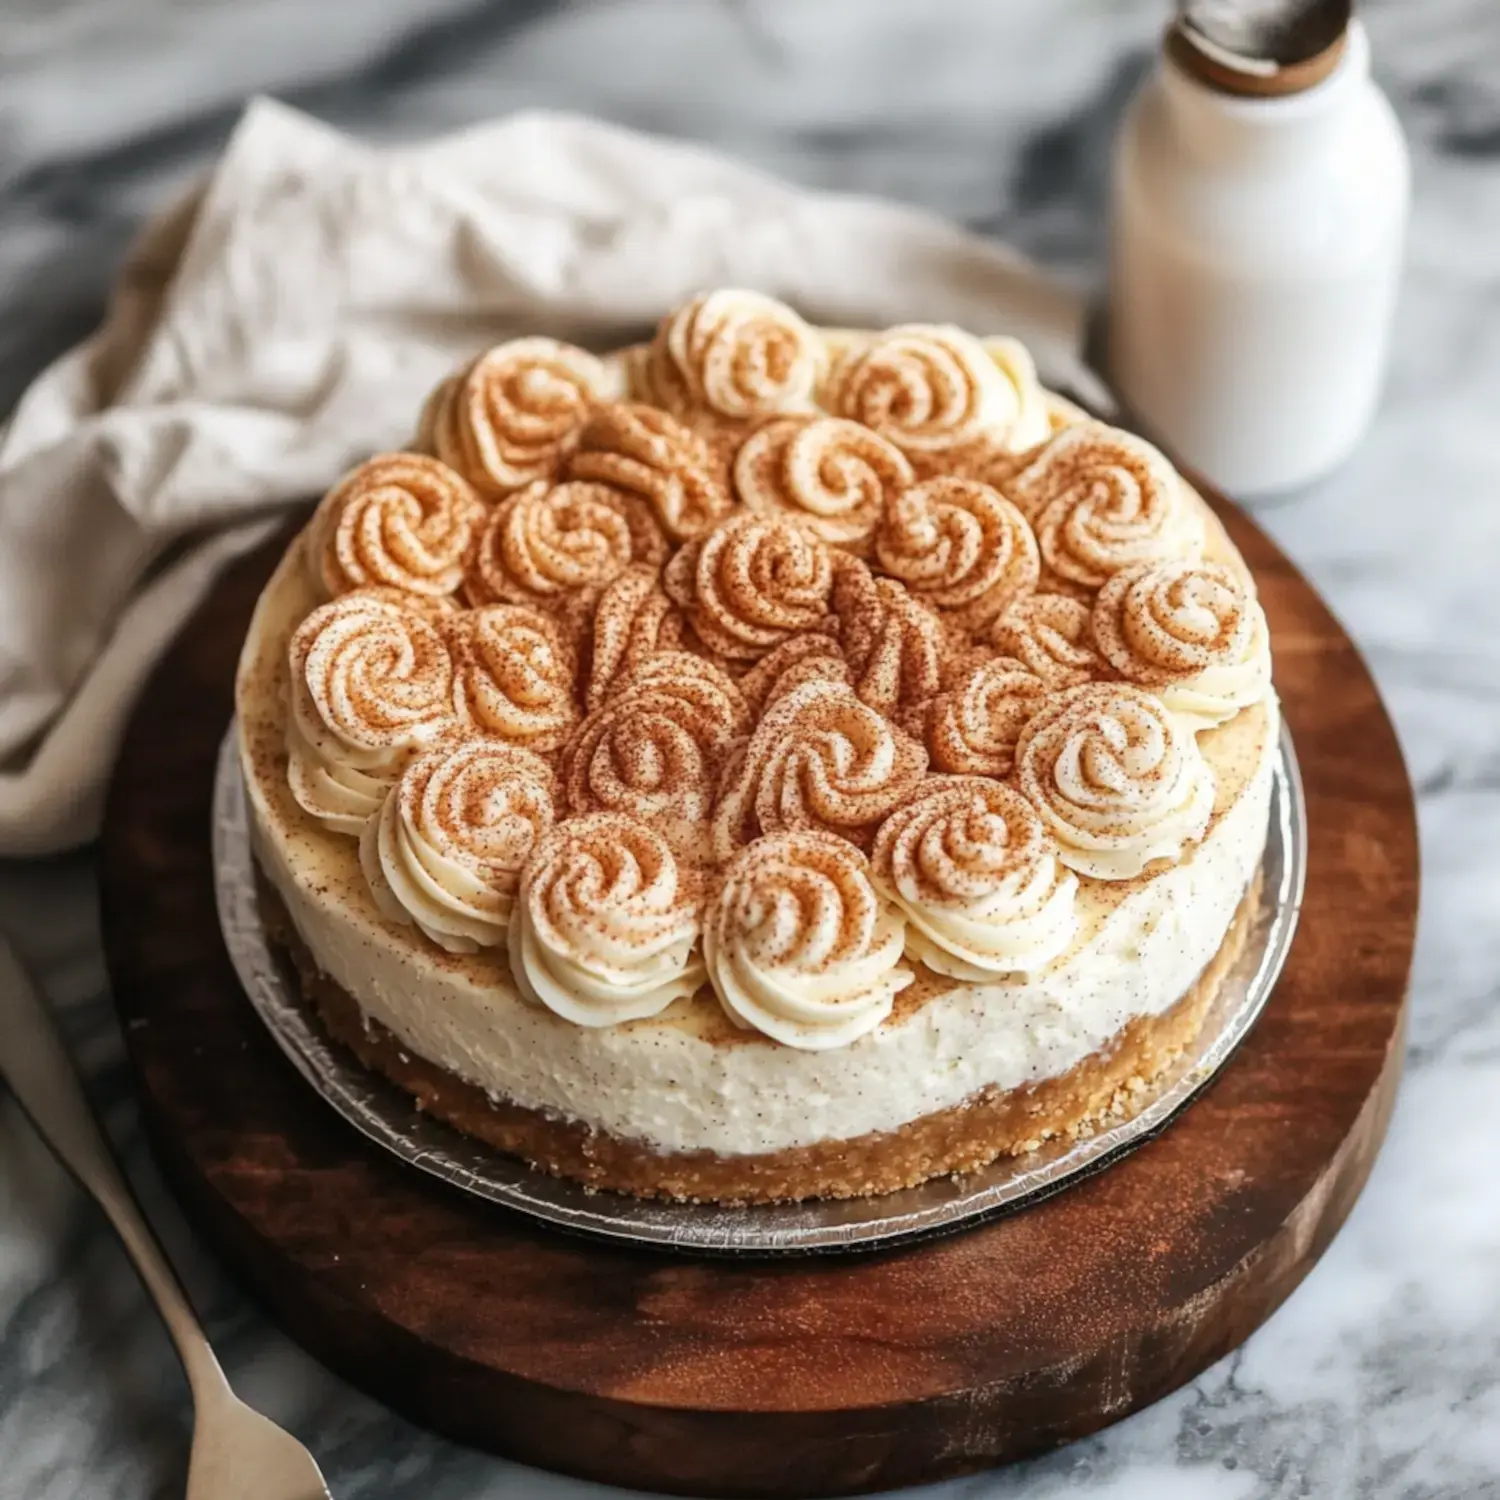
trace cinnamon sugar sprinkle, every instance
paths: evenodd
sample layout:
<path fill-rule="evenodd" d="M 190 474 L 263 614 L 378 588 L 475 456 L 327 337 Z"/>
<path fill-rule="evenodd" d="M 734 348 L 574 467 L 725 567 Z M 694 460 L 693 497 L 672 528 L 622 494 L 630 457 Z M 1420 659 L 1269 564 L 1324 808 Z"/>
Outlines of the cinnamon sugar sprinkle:
<path fill-rule="evenodd" d="M 1166 459 L 1137 438 L 1082 420 L 1041 438 L 1023 417 L 1029 397 L 980 342 L 954 329 L 909 326 L 876 336 L 827 338 L 770 297 L 716 291 L 674 312 L 624 369 L 552 339 L 522 339 L 489 351 L 433 392 L 414 453 L 376 456 L 331 490 L 314 523 L 308 554 L 328 603 L 296 632 L 290 662 L 299 732 L 332 767 L 380 765 L 388 780 L 425 747 L 477 739 L 516 745 L 558 805 L 547 848 L 570 847 L 569 824 L 603 814 L 647 824 L 704 880 L 758 839 L 806 828 L 869 851 L 883 821 L 933 782 L 976 775 L 1016 789 L 1050 819 L 1087 818 L 1070 767 L 1102 778 L 1100 829 L 1113 836 L 1155 805 L 1193 739 L 1191 729 L 1152 740 L 1167 713 L 1149 693 L 1244 653 L 1250 595 L 1242 578 L 1201 560 L 1193 507 Z"/>

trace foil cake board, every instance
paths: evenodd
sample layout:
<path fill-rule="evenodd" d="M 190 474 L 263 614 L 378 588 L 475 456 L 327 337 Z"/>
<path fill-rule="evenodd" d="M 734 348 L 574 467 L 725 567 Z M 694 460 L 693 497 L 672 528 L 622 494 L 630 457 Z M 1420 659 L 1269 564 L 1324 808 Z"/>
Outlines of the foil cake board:
<path fill-rule="evenodd" d="M 241 986 L 220 931 L 211 832 L 217 757 L 230 715 L 235 661 L 256 599 L 287 537 L 234 564 L 186 627 L 143 694 L 125 737 L 106 816 L 101 875 L 104 948 L 140 1112 L 160 1167 L 204 1241 L 290 1335 L 345 1379 L 422 1426 L 524 1462 L 639 1490 L 706 1496 L 828 1496 L 919 1484 L 1054 1448 L 1160 1399 L 1239 1344 L 1292 1292 L 1340 1226 L 1368 1175 L 1395 1097 L 1418 891 L 1415 817 L 1399 746 L 1360 656 L 1310 587 L 1251 521 L 1208 495 L 1253 571 L 1276 641 L 1278 686 L 1299 759 L 1307 818 L 1307 882 L 1295 939 L 1261 1015 L 1206 1088 L 1157 1137 L 1019 1211 L 966 1221 L 959 1232 L 861 1254 L 727 1255 L 569 1233 L 437 1179 L 353 1130 L 288 1060 Z"/>

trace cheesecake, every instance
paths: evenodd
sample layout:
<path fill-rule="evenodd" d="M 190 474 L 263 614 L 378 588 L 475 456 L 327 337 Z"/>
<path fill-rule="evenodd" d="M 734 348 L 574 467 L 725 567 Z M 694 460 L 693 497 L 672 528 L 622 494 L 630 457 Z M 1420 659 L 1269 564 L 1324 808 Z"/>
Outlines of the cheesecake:
<path fill-rule="evenodd" d="M 717 289 L 670 312 L 649 343 L 602 355 L 532 336 L 487 349 L 431 392 L 407 449 L 374 455 L 338 480 L 285 553 L 256 607 L 237 675 L 237 733 L 265 917 L 323 1028 L 432 1115 L 544 1172 L 640 1197 L 739 1204 L 878 1195 L 1092 1132 L 1143 1107 L 1155 1077 L 1193 1043 L 1244 940 L 1265 845 L 1278 729 L 1268 629 L 1248 570 L 1207 505 L 1159 451 L 1044 390 L 1022 344 L 942 325 L 824 330 L 761 293 Z"/>

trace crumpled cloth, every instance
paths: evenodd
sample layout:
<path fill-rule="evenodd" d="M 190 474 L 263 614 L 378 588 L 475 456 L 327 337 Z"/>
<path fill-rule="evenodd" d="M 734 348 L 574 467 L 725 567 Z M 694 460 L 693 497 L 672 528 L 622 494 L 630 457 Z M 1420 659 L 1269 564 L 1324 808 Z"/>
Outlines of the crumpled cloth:
<path fill-rule="evenodd" d="M 667 308 L 710 286 L 751 286 L 788 301 L 815 322 L 872 327 L 905 320 L 954 321 L 978 333 L 1013 332 L 1030 345 L 1047 382 L 1098 399 L 1080 356 L 1084 302 L 1017 256 L 919 211 L 869 199 L 804 191 L 702 150 L 565 115 L 525 113 L 424 145 L 373 149 L 272 101 L 251 103 L 216 166 L 188 197 L 147 225 L 119 277 L 104 326 L 37 378 L 0 434 L 0 855 L 38 854 L 77 845 L 96 834 L 110 766 L 134 696 L 153 663 L 231 558 L 269 534 L 277 507 L 316 496 L 353 462 L 409 440 L 422 399 L 443 374 L 491 342 L 540 331 L 602 349 L 642 335 Z"/>

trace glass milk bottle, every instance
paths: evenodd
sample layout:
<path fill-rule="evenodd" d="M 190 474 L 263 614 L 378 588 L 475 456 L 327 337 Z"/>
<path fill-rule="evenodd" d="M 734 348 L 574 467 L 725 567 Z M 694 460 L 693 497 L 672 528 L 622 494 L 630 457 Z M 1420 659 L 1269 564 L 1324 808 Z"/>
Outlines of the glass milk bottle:
<path fill-rule="evenodd" d="M 1116 154 L 1106 352 L 1113 381 L 1131 413 L 1180 460 L 1232 492 L 1249 496 L 1286 490 L 1326 474 L 1351 452 L 1370 423 L 1378 399 L 1399 272 L 1409 192 L 1409 168 L 1404 139 L 1389 103 L 1369 76 L 1369 43 L 1357 22 L 1323 56 L 1285 76 L 1286 92 L 1252 95 L 1174 31 L 1161 61 L 1128 113 Z"/>

